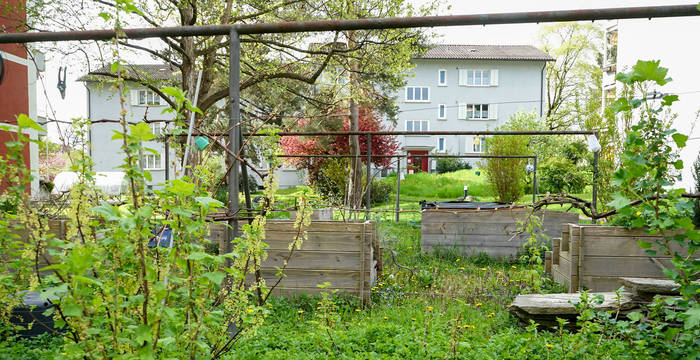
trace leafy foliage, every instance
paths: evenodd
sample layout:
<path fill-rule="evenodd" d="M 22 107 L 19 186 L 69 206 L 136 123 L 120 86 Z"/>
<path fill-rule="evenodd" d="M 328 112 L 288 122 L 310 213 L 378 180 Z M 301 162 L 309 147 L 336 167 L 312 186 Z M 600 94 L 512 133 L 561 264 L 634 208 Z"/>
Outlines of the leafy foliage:
<path fill-rule="evenodd" d="M 455 158 L 439 158 L 437 161 L 436 170 L 438 174 L 453 172 L 460 170 L 467 169 L 472 169 L 472 165 L 468 163 Z"/>
<path fill-rule="evenodd" d="M 506 159 L 498 159 L 490 158 L 485 161 L 485 168 L 487 177 L 495 195 L 500 202 L 504 202 L 511 203 L 516 201 L 521 197 L 526 176 L 526 169 L 527 159 L 518 158 Z M 528 147 L 531 137 L 523 135 L 496 135 L 486 139 L 486 155 L 529 155 L 533 151 Z M 498 131 L 518 131 L 531 130 L 527 124 L 537 117 L 533 114 L 519 112 L 512 115 L 510 119 L 503 125 L 497 128 Z"/>
<path fill-rule="evenodd" d="M 700 232 L 693 227 L 693 202 L 681 197 L 684 189 L 673 189 L 674 184 L 680 179 L 680 172 L 683 168 L 683 163 L 679 158 L 678 151 L 684 147 L 688 137 L 671 128 L 671 121 L 665 118 L 666 110 L 679 98 L 674 95 L 665 96 L 659 103 L 648 101 L 642 94 L 641 98 L 629 97 L 619 98 L 612 107 L 619 112 L 632 111 L 638 120 L 628 132 L 619 170 L 615 173 L 613 183 L 621 188 L 613 196 L 613 201 L 608 204 L 619 212 L 619 221 L 631 227 L 645 228 L 647 232 L 660 235 L 662 239 L 655 242 L 662 253 L 672 257 L 673 268 L 663 269 L 664 273 L 680 285 L 681 298 L 668 300 L 666 304 L 674 307 L 657 314 L 657 328 L 645 328 L 648 337 L 660 329 L 664 334 L 664 338 L 654 338 L 660 347 L 666 345 L 681 349 L 683 353 L 671 352 L 672 358 L 693 358 L 700 355 L 697 339 L 700 338 L 699 316 L 700 312 L 700 284 L 694 281 L 700 271 L 700 262 L 694 259 L 700 244 Z M 659 61 L 640 61 L 627 73 L 618 74 L 617 79 L 626 84 L 639 93 L 644 94 L 645 86 L 649 83 L 664 85 L 672 80 L 666 77 L 668 69 L 659 66 Z M 651 243 L 640 241 L 640 245 L 651 255 L 657 254 Z M 666 322 L 679 322 L 684 324 L 682 329 L 674 329 Z M 641 202 L 636 208 L 630 205 L 632 199 Z M 683 251 L 674 250 L 679 244 Z"/>

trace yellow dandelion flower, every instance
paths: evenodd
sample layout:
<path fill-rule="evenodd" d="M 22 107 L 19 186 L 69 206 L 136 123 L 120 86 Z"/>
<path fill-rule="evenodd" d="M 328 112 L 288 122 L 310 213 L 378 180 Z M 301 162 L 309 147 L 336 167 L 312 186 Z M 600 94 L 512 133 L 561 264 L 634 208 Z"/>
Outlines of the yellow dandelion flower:
<path fill-rule="evenodd" d="M 304 313 L 304 310 L 299 310 L 297 311 L 299 315 L 300 314 Z"/>
<path fill-rule="evenodd" d="M 251 313 L 255 311 L 254 309 L 250 308 L 249 309 L 248 307 L 247 312 Z"/>
<path fill-rule="evenodd" d="M 640 210 L 639 212 L 638 210 L 636 213 L 637 216 L 640 216 L 641 214 Z"/>
<path fill-rule="evenodd" d="M 416 318 L 411 318 L 411 321 L 416 321 Z"/>
<path fill-rule="evenodd" d="M 383 316 L 383 319 L 386 320 L 389 318 L 387 316 Z"/>
<path fill-rule="evenodd" d="M 546 344 L 547 348 L 551 349 L 553 346 L 552 344 Z"/>
<path fill-rule="evenodd" d="M 356 312 L 361 312 L 361 310 L 359 309 L 355 309 Z"/>
<path fill-rule="evenodd" d="M 516 269 L 518 268 L 514 265 L 512 265 L 511 268 Z"/>
<path fill-rule="evenodd" d="M 486 271 L 488 269 L 484 267 L 485 268 L 481 268 L 482 271 Z"/>
<path fill-rule="evenodd" d="M 433 311 L 434 308 L 431 306 L 430 306 L 426 309 L 429 311 Z"/>
<path fill-rule="evenodd" d="M 455 262 L 458 262 L 462 260 L 459 258 L 455 260 L 457 261 Z"/>
<path fill-rule="evenodd" d="M 478 307 L 482 306 L 482 304 L 483 303 L 479 302 L 475 305 Z"/>

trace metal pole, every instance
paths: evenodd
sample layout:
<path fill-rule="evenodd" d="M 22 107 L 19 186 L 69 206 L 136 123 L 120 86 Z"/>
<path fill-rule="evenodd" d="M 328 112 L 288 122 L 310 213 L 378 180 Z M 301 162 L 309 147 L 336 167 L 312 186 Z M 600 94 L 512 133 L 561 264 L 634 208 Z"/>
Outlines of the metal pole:
<path fill-rule="evenodd" d="M 165 181 L 168 181 L 170 177 L 169 176 L 170 167 L 169 150 L 169 136 L 165 134 L 165 139 L 164 146 L 165 152 L 164 156 L 165 164 Z"/>
<path fill-rule="evenodd" d="M 338 20 L 292 21 L 286 22 L 187 26 L 120 29 L 121 38 L 136 39 L 189 36 L 206 36 L 225 35 L 235 30 L 239 34 L 291 33 L 329 31 L 386 29 L 480 25 L 580 21 L 644 18 L 695 16 L 700 15 L 696 4 L 610 8 L 500 13 L 415 17 L 370 18 Z M 0 34 L 0 43 L 19 43 L 49 41 L 109 40 L 115 37 L 116 29 L 96 30 L 49 32 L 29 32 Z"/>
<path fill-rule="evenodd" d="M 370 220 L 371 200 L 371 158 L 372 148 L 371 150 L 372 142 L 372 135 L 367 135 L 367 146 L 366 153 L 367 157 L 366 170 L 366 217 L 365 215 L 366 220 Z"/>
<path fill-rule="evenodd" d="M 595 152 L 594 151 L 593 168 L 593 173 L 592 196 L 592 204 L 591 208 L 593 213 L 596 213 L 597 207 L 597 199 L 598 169 L 599 155 L 599 151 Z"/>
<path fill-rule="evenodd" d="M 397 166 L 397 180 L 396 201 L 396 207 L 395 220 L 398 224 L 400 213 L 399 214 L 400 209 L 400 194 L 401 172 L 401 157 L 398 157 Z"/>
<path fill-rule="evenodd" d="M 238 154 L 240 147 L 240 58 L 240 41 L 238 32 L 234 29 L 232 29 L 229 36 L 230 45 L 229 52 L 230 59 L 229 70 L 229 108 L 230 116 L 229 121 L 228 146 L 232 154 Z M 240 166 L 237 160 L 233 156 L 228 155 L 228 163 L 230 166 L 230 171 L 228 175 L 228 210 L 234 217 L 238 217 L 239 205 L 239 174 Z M 224 253 L 228 253 L 232 252 L 234 239 L 238 236 L 238 220 L 234 218 L 228 221 L 227 238 L 224 247 Z M 231 265 L 231 259 L 227 259 L 227 264 Z"/>
<path fill-rule="evenodd" d="M 533 202 L 534 204 L 537 200 L 536 196 L 537 196 L 538 189 L 537 178 L 537 158 L 535 155 L 534 159 L 533 170 Z"/>

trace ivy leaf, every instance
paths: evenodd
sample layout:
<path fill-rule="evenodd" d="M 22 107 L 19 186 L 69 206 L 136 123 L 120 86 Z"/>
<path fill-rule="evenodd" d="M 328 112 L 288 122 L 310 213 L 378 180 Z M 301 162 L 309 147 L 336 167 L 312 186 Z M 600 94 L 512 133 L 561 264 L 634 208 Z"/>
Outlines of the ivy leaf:
<path fill-rule="evenodd" d="M 151 131 L 150 126 L 142 122 L 135 125 L 130 125 L 131 135 L 142 141 L 149 141 L 155 138 L 155 135 Z"/>
<path fill-rule="evenodd" d="M 189 183 L 179 179 L 174 179 L 166 186 L 166 190 L 179 195 L 188 196 L 192 194 L 195 188 L 195 184 Z"/>
<path fill-rule="evenodd" d="M 686 141 L 688 140 L 688 136 L 683 134 L 677 133 L 676 133 L 672 135 L 672 137 L 678 148 L 682 148 L 686 146 Z"/>
<path fill-rule="evenodd" d="M 630 200 L 620 193 L 618 192 L 619 193 L 614 193 L 612 196 L 613 200 L 607 204 L 606 205 L 614 208 L 617 210 L 619 210 L 627 206 L 630 202 Z"/>
<path fill-rule="evenodd" d="M 46 131 L 38 125 L 35 121 L 30 118 L 25 114 L 19 114 L 17 117 L 17 123 L 20 128 L 30 128 L 38 131 L 42 133 L 45 133 Z"/>
<path fill-rule="evenodd" d="M 699 325 L 700 325 L 700 304 L 696 304 L 692 305 L 694 306 L 683 313 L 686 315 L 684 329 L 691 329 Z"/>

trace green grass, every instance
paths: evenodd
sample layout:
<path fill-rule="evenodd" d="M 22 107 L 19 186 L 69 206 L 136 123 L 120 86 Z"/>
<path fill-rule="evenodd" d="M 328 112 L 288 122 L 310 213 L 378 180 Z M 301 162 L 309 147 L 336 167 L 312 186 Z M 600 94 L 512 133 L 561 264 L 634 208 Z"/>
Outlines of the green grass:
<path fill-rule="evenodd" d="M 269 314 L 263 325 L 254 333 L 240 339 L 225 359 L 443 359 L 640 359 L 626 341 L 578 333 L 540 331 L 533 327 L 523 328 L 506 309 L 516 294 L 558 292 L 563 290 L 542 274 L 540 268 L 516 262 L 495 261 L 485 256 L 464 257 L 450 250 L 429 256 L 420 251 L 420 224 L 380 222 L 377 229 L 384 242 L 385 272 L 372 289 L 372 304 L 364 308 L 357 300 L 340 297 L 324 302 L 324 307 L 319 310 L 319 298 L 307 296 L 291 299 L 275 298 L 269 302 Z M 0 339 L 0 359 L 31 359 L 54 358 L 60 345 L 59 339 L 44 337 L 38 340 Z M 322 320 L 329 316 L 325 306 L 333 306 L 333 321 L 329 323 Z"/>

